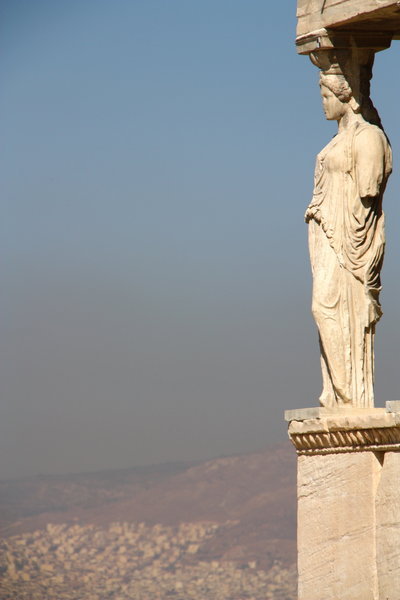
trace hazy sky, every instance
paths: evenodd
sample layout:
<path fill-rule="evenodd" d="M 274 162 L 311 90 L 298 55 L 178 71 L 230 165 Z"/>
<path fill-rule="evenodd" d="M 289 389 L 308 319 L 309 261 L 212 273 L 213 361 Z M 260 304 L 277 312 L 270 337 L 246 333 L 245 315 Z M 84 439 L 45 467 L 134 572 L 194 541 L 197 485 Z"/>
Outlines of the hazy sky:
<path fill-rule="evenodd" d="M 286 438 L 283 409 L 316 405 L 321 386 L 316 330 L 310 314 L 311 281 L 303 214 L 310 198 L 315 156 L 335 132 L 335 125 L 324 121 L 317 83 L 318 73 L 307 58 L 295 55 L 295 1 L 237 0 L 4 0 L 0 6 L 0 144 L 2 175 L 0 234 L 0 477 L 100 469 L 252 451 Z M 399 42 L 393 42 L 392 49 L 377 55 L 372 91 L 394 149 L 395 167 L 385 198 L 388 242 L 382 299 L 385 316 L 377 332 L 377 403 L 399 398 L 400 294 L 400 189 Z"/>

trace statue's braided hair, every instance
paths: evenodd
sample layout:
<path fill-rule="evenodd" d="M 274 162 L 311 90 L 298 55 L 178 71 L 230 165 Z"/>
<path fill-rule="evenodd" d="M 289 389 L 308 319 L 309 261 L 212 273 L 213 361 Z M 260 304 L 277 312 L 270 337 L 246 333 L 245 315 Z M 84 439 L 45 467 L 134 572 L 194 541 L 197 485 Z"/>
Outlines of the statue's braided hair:
<path fill-rule="evenodd" d="M 349 84 L 344 75 L 338 74 L 326 74 L 322 71 L 320 74 L 320 81 L 321 85 L 325 86 L 335 94 L 340 101 L 345 103 L 349 102 L 353 95 L 352 89 Z"/>
<path fill-rule="evenodd" d="M 347 103 L 351 101 L 352 109 L 356 112 L 360 112 L 365 120 L 383 129 L 380 117 L 369 96 L 370 86 L 369 81 L 371 80 L 367 76 L 361 77 L 361 81 L 359 98 L 355 98 L 351 86 L 346 78 L 343 74 L 333 73 L 326 73 L 321 70 L 320 77 L 320 84 L 326 87 L 333 92 L 342 103 Z"/>

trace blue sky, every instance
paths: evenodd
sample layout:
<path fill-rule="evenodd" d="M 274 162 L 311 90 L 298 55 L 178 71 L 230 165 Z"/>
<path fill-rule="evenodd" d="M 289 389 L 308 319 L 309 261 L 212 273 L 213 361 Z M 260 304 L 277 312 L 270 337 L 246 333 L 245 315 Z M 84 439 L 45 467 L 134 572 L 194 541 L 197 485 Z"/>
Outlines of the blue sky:
<path fill-rule="evenodd" d="M 316 331 L 309 312 L 311 284 L 303 213 L 311 195 L 315 156 L 335 132 L 335 125 L 324 120 L 319 97 L 317 68 L 295 52 L 295 2 L 160 0 L 13 0 L 0 5 L 0 159 L 3 169 L 0 269 L 0 379 L 3 399 L 0 409 L 0 478 L 52 472 L 89 470 L 253 451 L 286 438 L 283 409 L 316 405 L 321 387 Z M 388 246 L 385 262 L 382 301 L 385 315 L 377 334 L 377 405 L 398 397 L 399 338 L 399 177 L 396 167 L 400 149 L 398 113 L 398 41 L 377 56 L 371 93 L 393 145 L 395 168 L 385 198 Z"/>

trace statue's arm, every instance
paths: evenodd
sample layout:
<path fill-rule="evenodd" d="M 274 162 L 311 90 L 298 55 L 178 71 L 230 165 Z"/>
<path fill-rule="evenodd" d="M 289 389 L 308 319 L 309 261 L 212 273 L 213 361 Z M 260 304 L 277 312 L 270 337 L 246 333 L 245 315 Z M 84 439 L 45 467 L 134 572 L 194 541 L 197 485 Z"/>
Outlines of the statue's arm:
<path fill-rule="evenodd" d="M 385 159 L 387 142 L 383 132 L 376 127 L 372 126 L 363 128 L 355 137 L 354 147 L 357 184 L 360 198 L 373 198 L 379 195 L 381 185 L 385 177 Z"/>

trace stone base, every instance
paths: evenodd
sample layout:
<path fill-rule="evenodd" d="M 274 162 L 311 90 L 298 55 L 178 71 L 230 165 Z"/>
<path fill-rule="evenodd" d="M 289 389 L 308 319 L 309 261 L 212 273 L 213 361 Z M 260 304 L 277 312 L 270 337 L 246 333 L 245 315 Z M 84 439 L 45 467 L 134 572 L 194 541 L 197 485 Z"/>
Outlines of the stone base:
<path fill-rule="evenodd" d="M 298 452 L 298 542 L 299 600 L 400 600 L 400 411 L 400 403 L 388 403 L 386 409 L 331 411 L 327 414 L 326 409 L 314 409 L 320 413 L 312 413 L 307 409 L 295 415 L 289 411 L 289 435 Z M 300 420 L 290 420 L 292 414 Z"/>

